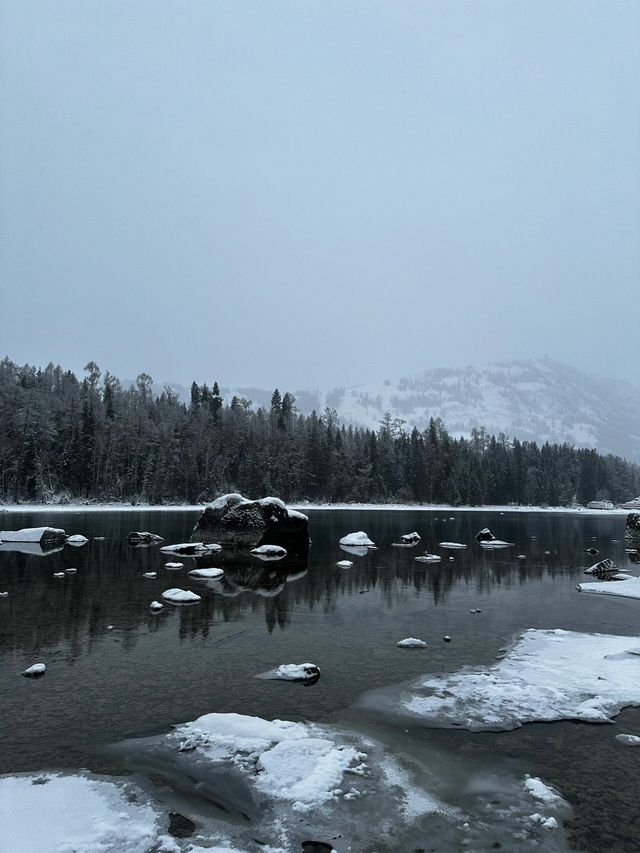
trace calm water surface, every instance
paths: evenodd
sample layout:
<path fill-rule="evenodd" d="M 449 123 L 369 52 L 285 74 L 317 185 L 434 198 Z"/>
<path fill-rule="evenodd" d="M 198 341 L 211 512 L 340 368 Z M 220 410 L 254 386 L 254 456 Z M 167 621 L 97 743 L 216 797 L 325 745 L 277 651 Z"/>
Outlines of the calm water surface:
<path fill-rule="evenodd" d="M 349 708 L 364 691 L 471 664 L 490 663 L 517 632 L 533 627 L 639 636 L 640 602 L 579 594 L 574 588 L 586 566 L 605 555 L 637 574 L 624 551 L 624 516 L 422 511 L 352 511 L 309 511 L 312 545 L 307 558 L 265 563 L 224 553 L 196 561 L 180 557 L 184 569 L 170 572 L 158 547 L 130 547 L 125 540 L 129 530 L 150 530 L 163 536 L 166 543 L 186 541 L 199 512 L 136 512 L 2 513 L 0 527 L 13 528 L 49 524 L 92 539 L 84 548 L 68 547 L 45 556 L 0 550 L 0 589 L 11 593 L 0 604 L 0 772 L 86 767 L 98 772 L 119 770 L 100 748 L 129 737 L 154 734 L 208 712 L 234 712 L 282 719 L 345 722 L 355 715 Z M 510 733 L 471 734 L 463 731 L 421 729 L 420 737 L 455 754 L 494 755 L 522 762 L 522 768 L 559 788 L 575 809 L 569 839 L 576 848 L 594 851 L 636 851 L 640 849 L 639 750 L 621 748 L 613 736 L 618 730 L 640 735 L 640 711 L 632 708 L 621 713 L 615 728 L 574 723 L 532 724 Z M 255 675 L 280 663 L 316 662 L 323 672 L 319 683 L 308 688 L 254 679 Z M 380 545 L 345 571 L 335 563 L 348 557 L 336 544 L 345 533 L 363 529 Z M 191 607 L 166 606 L 156 615 L 147 605 L 172 585 L 195 590 L 203 601 Z M 417 564 L 413 557 L 445 539 L 471 544 L 439 565 Z M 486 552 L 472 542 L 475 532 L 486 524 L 501 538 L 517 543 L 514 549 Z M 221 583 L 186 578 L 194 565 L 220 566 L 227 574 Z M 424 654 L 397 650 L 396 641 L 409 636 L 421 637 L 429 646 Z M 423 543 L 412 549 L 390 547 L 401 533 L 419 531 Z M 19 677 L 22 670 L 38 660 L 47 663 L 47 676 L 36 681 Z M 58 580 L 52 573 L 75 566 L 77 573 Z M 584 550 L 595 545 L 602 553 L 591 559 Z M 157 571 L 156 580 L 141 577 L 147 571 Z"/>

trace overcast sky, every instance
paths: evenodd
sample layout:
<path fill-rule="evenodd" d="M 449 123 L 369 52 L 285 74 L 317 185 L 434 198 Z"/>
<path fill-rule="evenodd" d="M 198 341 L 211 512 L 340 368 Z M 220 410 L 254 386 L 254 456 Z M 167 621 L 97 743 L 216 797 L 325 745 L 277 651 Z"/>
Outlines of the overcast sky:
<path fill-rule="evenodd" d="M 158 381 L 220 380 L 221 384 L 324 388 L 416 373 L 425 368 L 547 355 L 595 372 L 639 382 L 640 323 L 640 2 L 529 0 L 314 1 L 308 0 L 173 0 L 2 0 L 0 28 L 1 273 L 0 351 L 19 361 L 81 368 L 90 359 L 124 377 L 146 370 Z"/>

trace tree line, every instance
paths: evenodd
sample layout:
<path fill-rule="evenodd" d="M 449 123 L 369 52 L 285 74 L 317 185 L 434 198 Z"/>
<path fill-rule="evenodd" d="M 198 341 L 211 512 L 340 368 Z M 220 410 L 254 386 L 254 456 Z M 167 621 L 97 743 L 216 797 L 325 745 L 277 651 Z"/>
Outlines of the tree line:
<path fill-rule="evenodd" d="M 218 384 L 192 384 L 189 403 L 182 402 L 170 387 L 155 395 L 151 376 L 142 372 L 129 387 L 91 361 L 84 369 L 83 379 L 50 363 L 45 369 L 16 364 L 7 358 L 0 362 L 0 499 L 4 502 L 78 500 L 160 503 L 205 502 L 224 492 L 239 491 L 251 497 L 276 495 L 287 501 L 419 502 L 423 503 L 557 505 L 601 499 L 623 501 L 640 493 L 640 468 L 621 458 L 563 444 L 539 444 L 473 430 L 469 438 L 453 438 L 439 419 L 431 419 L 424 430 L 405 430 L 403 421 L 385 415 L 376 431 L 340 423 L 335 409 L 305 415 L 297 411 L 295 396 L 275 390 L 269 407 L 256 408 L 245 398 L 222 399 Z"/>

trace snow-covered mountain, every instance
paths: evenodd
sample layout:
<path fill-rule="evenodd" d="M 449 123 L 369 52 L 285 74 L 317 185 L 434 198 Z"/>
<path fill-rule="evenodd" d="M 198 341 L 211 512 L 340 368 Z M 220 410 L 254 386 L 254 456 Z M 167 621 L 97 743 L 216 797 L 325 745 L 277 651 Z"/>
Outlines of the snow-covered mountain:
<path fill-rule="evenodd" d="M 506 362 L 455 369 L 431 369 L 411 377 L 335 389 L 325 394 L 317 391 L 295 391 L 300 411 L 308 412 L 315 408 L 320 413 L 326 405 L 336 409 L 342 422 L 377 428 L 385 412 L 404 420 L 406 427 L 424 429 L 431 417 L 440 417 L 453 435 L 468 435 L 473 427 L 485 427 L 489 433 L 503 433 L 524 440 L 568 442 L 577 446 L 595 447 L 602 453 L 613 452 L 640 463 L 640 388 L 624 382 L 592 376 L 553 360 L 541 359 Z M 271 391 L 252 389 L 224 389 L 226 400 L 233 393 L 250 398 L 258 405 L 269 405 Z"/>

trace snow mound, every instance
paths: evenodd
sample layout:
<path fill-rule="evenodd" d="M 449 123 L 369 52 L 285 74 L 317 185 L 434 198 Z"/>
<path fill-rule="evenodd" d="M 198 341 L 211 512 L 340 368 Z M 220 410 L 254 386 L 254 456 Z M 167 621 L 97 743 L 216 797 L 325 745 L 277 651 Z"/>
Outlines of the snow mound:
<path fill-rule="evenodd" d="M 539 778 L 526 775 L 524 785 L 527 791 L 535 798 L 540 801 L 550 805 L 557 805 L 564 799 L 555 791 L 544 783 Z"/>
<path fill-rule="evenodd" d="M 407 638 L 398 642 L 396 646 L 403 648 L 425 648 L 427 644 L 422 640 L 415 638 Z"/>
<path fill-rule="evenodd" d="M 640 736 L 633 735 L 629 734 L 616 734 L 616 740 L 621 743 L 627 746 L 637 747 L 640 746 Z"/>
<path fill-rule="evenodd" d="M 190 591 L 177 588 L 173 588 L 166 590 L 162 593 L 162 597 L 173 603 L 193 603 L 201 601 L 201 596 L 198 595 Z"/>
<path fill-rule="evenodd" d="M 490 666 L 466 667 L 459 671 L 425 679 L 413 686 L 411 695 L 403 697 L 402 705 L 410 714 L 439 726 L 459 726 L 472 730 L 511 730 L 527 722 L 574 719 L 590 722 L 608 722 L 625 706 L 640 705 L 640 658 L 628 651 L 631 638 L 599 634 L 587 634 L 557 630 L 530 629 L 524 633 L 504 659 Z"/>
<path fill-rule="evenodd" d="M 179 739 L 181 751 L 198 749 L 202 756 L 214 762 L 228 761 L 250 774 L 250 780 L 258 790 L 274 799 L 287 801 L 295 811 L 308 811 L 325 802 L 335 799 L 344 774 L 355 765 L 360 764 L 366 756 L 353 747 L 338 744 L 324 735 L 321 728 L 306 724 L 275 720 L 271 722 L 261 718 L 232 714 L 211 713 L 180 727 L 170 737 Z"/>
<path fill-rule="evenodd" d="M 351 547 L 363 547 L 370 548 L 375 547 L 374 542 L 370 539 L 366 533 L 362 531 L 358 531 L 344 536 L 339 541 L 340 545 Z"/>
<path fill-rule="evenodd" d="M 337 566 L 341 568 L 349 568 L 353 566 L 353 562 L 348 560 L 341 560 L 336 563 Z"/>
<path fill-rule="evenodd" d="M 578 589 L 582 592 L 603 594 L 636 599 L 640 598 L 640 577 L 628 576 L 621 580 L 603 581 L 583 583 L 578 584 Z"/>
<path fill-rule="evenodd" d="M 27 853 L 140 853 L 149 849 L 157 841 L 158 827 L 158 816 L 150 806 L 141 801 L 139 794 L 132 787 L 79 775 L 46 774 L 35 776 L 0 776 L 0 850 Z"/>
<path fill-rule="evenodd" d="M 224 574 L 224 570 L 219 568 L 204 568 L 200 569 L 195 569 L 188 572 L 188 575 L 196 578 L 215 579 L 221 578 Z"/>

